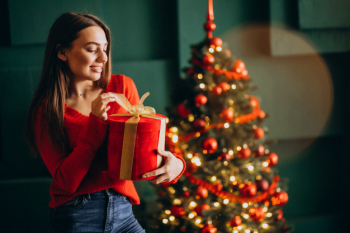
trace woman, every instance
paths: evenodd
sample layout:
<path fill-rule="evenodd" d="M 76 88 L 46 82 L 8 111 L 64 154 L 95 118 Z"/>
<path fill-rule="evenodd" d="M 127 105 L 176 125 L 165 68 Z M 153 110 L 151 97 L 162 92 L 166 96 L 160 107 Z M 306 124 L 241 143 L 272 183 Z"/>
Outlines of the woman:
<path fill-rule="evenodd" d="M 144 232 L 132 213 L 131 204 L 139 204 L 140 200 L 133 185 L 132 181 L 116 180 L 109 177 L 107 171 L 107 152 L 106 137 L 108 126 L 108 115 L 125 112 L 116 102 L 112 93 L 123 93 L 129 100 L 131 104 L 138 104 L 139 98 L 135 85 L 131 79 L 123 75 L 111 75 L 111 65 L 110 54 L 111 42 L 109 29 L 97 17 L 87 14 L 65 13 L 56 20 L 50 30 L 47 43 L 41 78 L 28 112 L 26 126 L 26 137 L 33 154 L 40 154 L 53 179 L 50 189 L 50 232 Z M 182 174 L 185 167 L 184 160 L 180 157 L 166 151 L 157 152 L 166 158 L 164 166 L 153 171 L 146 173 L 143 177 L 158 176 L 151 182 L 158 183 L 169 181 L 175 183 Z"/>

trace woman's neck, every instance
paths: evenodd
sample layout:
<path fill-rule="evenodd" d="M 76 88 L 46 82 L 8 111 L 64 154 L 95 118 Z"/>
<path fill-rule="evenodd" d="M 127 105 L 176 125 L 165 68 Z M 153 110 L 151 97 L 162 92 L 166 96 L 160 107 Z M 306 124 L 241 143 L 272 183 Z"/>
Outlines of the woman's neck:
<path fill-rule="evenodd" d="M 69 94 L 68 98 L 84 98 L 84 99 L 88 96 L 90 92 L 94 91 L 96 88 L 93 82 L 94 81 L 83 80 L 85 81 L 74 81 L 70 86 L 69 90 Z"/>

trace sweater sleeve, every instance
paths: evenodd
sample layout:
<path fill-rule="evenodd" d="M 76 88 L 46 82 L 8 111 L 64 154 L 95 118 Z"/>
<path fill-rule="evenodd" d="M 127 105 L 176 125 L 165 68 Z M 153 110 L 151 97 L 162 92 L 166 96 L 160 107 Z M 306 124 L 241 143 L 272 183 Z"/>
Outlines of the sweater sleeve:
<path fill-rule="evenodd" d="M 171 181 L 170 183 L 175 184 L 178 180 L 183 174 L 186 168 L 186 164 L 182 156 L 179 155 L 175 153 L 173 153 L 174 156 L 181 160 L 183 164 L 183 168 L 180 174 Z"/>
<path fill-rule="evenodd" d="M 38 111 L 35 127 L 35 139 L 38 150 L 55 183 L 61 188 L 68 193 L 75 193 L 89 169 L 98 149 L 102 144 L 106 135 L 108 123 L 101 120 L 91 113 L 90 114 L 86 124 L 80 133 L 77 140 L 76 145 L 69 154 L 64 154 L 60 153 L 54 148 L 50 144 L 48 135 L 47 126 L 45 119 L 41 119 L 41 111 Z"/>

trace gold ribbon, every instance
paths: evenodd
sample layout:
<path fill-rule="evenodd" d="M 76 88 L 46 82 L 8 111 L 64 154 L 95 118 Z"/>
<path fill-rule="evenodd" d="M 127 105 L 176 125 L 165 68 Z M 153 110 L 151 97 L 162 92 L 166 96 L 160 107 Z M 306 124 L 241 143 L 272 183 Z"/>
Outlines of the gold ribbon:
<path fill-rule="evenodd" d="M 149 91 L 140 98 L 139 104 L 131 105 L 127 98 L 123 94 L 111 93 L 115 95 L 115 99 L 118 104 L 127 111 L 130 113 L 128 114 L 113 114 L 109 116 L 130 116 L 132 117 L 125 122 L 122 153 L 120 172 L 120 180 L 131 180 L 134 155 L 134 151 L 136 139 L 137 131 L 137 125 L 140 119 L 140 116 L 148 118 L 157 119 L 161 121 L 160 133 L 158 143 L 158 150 L 164 150 L 165 146 L 165 137 L 166 125 L 165 118 L 161 117 L 155 115 L 155 109 L 151 107 L 143 105 L 143 101 L 149 96 Z M 160 155 L 157 155 L 157 168 L 160 165 L 162 158 Z"/>

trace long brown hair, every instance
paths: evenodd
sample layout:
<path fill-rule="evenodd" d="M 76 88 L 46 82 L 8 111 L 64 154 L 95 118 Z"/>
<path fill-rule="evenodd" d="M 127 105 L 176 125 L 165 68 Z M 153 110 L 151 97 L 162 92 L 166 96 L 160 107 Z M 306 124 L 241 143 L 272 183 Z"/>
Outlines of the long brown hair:
<path fill-rule="evenodd" d="M 72 47 L 72 42 L 79 37 L 79 32 L 84 29 L 91 26 L 99 26 L 104 30 L 108 44 L 107 49 L 107 55 L 108 59 L 102 72 L 100 80 L 93 83 L 101 88 L 106 88 L 111 75 L 111 60 L 110 56 L 111 46 L 111 40 L 109 28 L 99 19 L 95 16 L 88 14 L 84 14 L 68 12 L 63 14 L 56 19 L 50 30 L 48 37 L 45 51 L 41 78 L 30 105 L 27 115 L 25 125 L 25 137 L 31 151 L 31 155 L 36 157 L 40 154 L 35 143 L 35 124 L 39 108 L 42 109 L 40 118 L 45 120 L 48 131 L 47 133 L 52 146 L 62 153 L 69 153 L 68 142 L 64 126 L 65 101 L 68 95 L 71 73 L 67 63 L 58 58 L 58 52 L 63 49 Z"/>

